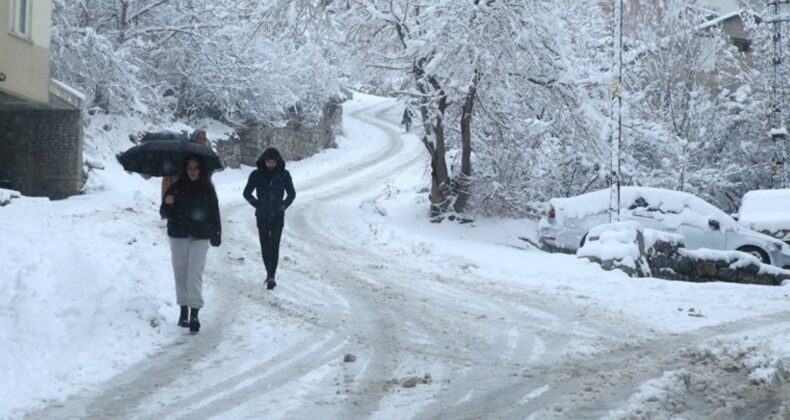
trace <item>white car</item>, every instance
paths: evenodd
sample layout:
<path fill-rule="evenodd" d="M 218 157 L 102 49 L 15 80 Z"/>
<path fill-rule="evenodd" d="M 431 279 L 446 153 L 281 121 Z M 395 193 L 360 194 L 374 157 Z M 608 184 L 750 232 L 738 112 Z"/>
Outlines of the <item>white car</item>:
<path fill-rule="evenodd" d="M 748 192 L 743 196 L 738 215 L 738 223 L 745 227 L 779 239 L 790 244 L 790 189 L 778 189 L 776 190 L 756 190 Z"/>
<path fill-rule="evenodd" d="M 680 234 L 685 238 L 685 248 L 690 249 L 706 248 L 720 250 L 736 250 L 749 253 L 767 263 L 783 268 L 790 268 L 790 246 L 774 238 L 743 227 L 731 217 L 716 207 L 689 193 L 646 187 L 621 187 L 620 221 L 635 221 L 647 228 Z M 565 252 L 575 252 L 583 243 L 589 230 L 594 227 L 609 222 L 609 209 L 610 191 L 606 189 L 567 198 L 556 198 L 549 201 L 550 206 L 546 216 L 539 223 L 540 240 L 547 249 Z"/>

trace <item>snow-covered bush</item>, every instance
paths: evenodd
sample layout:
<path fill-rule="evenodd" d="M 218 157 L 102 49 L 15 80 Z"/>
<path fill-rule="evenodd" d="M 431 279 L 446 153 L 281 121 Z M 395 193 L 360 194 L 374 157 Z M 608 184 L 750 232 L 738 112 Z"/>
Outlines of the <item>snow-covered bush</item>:
<path fill-rule="evenodd" d="M 577 250 L 576 255 L 581 258 L 586 258 L 592 261 L 600 263 L 606 270 L 620 269 L 630 276 L 643 277 L 650 275 L 650 268 L 645 257 L 644 228 L 637 222 L 616 222 L 598 226 L 590 230 L 583 246 Z"/>

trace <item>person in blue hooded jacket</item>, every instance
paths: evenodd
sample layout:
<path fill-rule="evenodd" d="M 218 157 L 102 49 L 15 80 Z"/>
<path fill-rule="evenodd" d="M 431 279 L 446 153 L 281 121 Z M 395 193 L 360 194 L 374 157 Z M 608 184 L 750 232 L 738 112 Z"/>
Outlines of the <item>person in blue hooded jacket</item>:
<path fill-rule="evenodd" d="M 274 148 L 269 147 L 265 150 L 256 162 L 257 169 L 253 170 L 243 191 L 244 198 L 254 207 L 263 261 L 267 273 L 265 284 L 268 290 L 273 289 L 276 285 L 275 277 L 279 256 L 280 241 L 284 223 L 285 210 L 291 205 L 295 198 L 295 191 L 290 173 L 285 168 L 285 162 L 280 153 Z"/>

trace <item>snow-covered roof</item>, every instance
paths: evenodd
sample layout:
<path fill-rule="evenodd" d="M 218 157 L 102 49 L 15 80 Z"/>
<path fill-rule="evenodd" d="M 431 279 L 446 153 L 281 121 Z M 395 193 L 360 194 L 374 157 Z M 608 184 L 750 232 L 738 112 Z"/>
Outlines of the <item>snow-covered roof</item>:
<path fill-rule="evenodd" d="M 718 221 L 722 228 L 730 227 L 736 225 L 733 219 L 721 210 L 709 203 L 689 193 L 649 187 L 627 186 L 620 189 L 620 209 L 626 209 L 640 207 L 668 227 L 684 225 L 707 227 L 710 219 Z M 609 188 L 572 197 L 551 199 L 550 203 L 555 209 L 558 221 L 565 218 L 578 219 L 584 219 L 593 215 L 608 212 L 609 208 L 610 193 Z"/>
<path fill-rule="evenodd" d="M 656 207 L 665 212 L 679 212 L 686 208 L 690 208 L 697 211 L 729 217 L 724 212 L 692 194 L 684 192 L 650 187 L 634 186 L 625 186 L 620 188 L 621 208 L 626 208 L 635 202 L 638 198 L 643 197 L 648 201 L 651 207 Z M 556 209 L 557 213 L 569 217 L 581 218 L 589 215 L 608 211 L 610 189 L 603 189 L 572 197 L 551 199 L 550 204 Z"/>
<path fill-rule="evenodd" d="M 696 28 L 700 29 L 704 29 L 718 25 L 723 22 L 733 18 L 741 15 L 742 10 L 737 10 L 732 12 L 721 15 L 706 22 L 701 24 Z"/>

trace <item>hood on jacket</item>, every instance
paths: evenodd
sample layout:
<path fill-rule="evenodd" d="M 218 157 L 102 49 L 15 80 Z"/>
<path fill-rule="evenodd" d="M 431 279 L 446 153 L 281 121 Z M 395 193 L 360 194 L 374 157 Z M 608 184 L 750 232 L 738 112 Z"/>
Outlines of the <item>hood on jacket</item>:
<path fill-rule="evenodd" d="M 264 161 L 268 159 L 272 159 L 278 162 L 277 166 L 275 170 L 285 170 L 285 162 L 278 150 L 273 147 L 269 147 L 264 151 L 256 161 L 257 168 L 262 170 L 266 170 L 266 167 Z"/>

